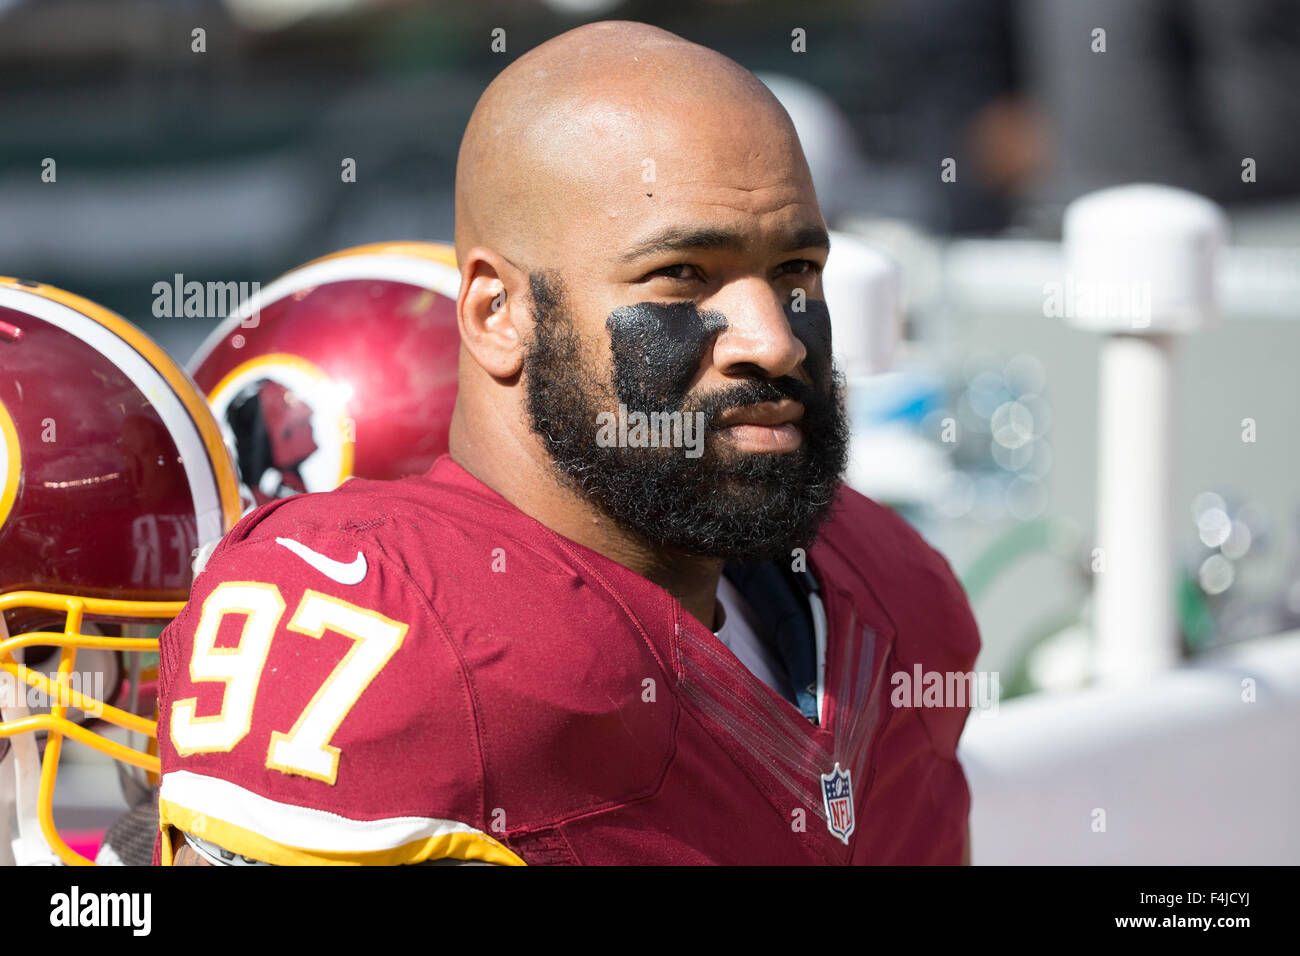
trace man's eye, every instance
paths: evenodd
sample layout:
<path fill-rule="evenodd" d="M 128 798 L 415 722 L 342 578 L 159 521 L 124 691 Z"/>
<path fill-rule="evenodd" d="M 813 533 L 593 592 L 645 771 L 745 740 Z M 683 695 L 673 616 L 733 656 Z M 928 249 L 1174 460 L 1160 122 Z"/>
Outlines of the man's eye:
<path fill-rule="evenodd" d="M 650 273 L 651 277 L 661 276 L 669 279 L 685 281 L 695 279 L 702 278 L 697 267 L 689 264 L 678 264 L 662 268 Z"/>
<path fill-rule="evenodd" d="M 786 274 L 790 274 L 802 276 L 815 276 L 820 274 L 822 270 L 822 265 L 812 260 L 800 259 L 790 261 L 782 264 L 781 268 Z"/>

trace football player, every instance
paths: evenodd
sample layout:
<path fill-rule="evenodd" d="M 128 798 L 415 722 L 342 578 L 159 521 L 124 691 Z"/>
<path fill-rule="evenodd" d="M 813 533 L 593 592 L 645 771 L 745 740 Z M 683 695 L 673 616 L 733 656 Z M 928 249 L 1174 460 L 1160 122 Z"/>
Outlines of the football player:
<path fill-rule="evenodd" d="M 926 696 L 927 707 L 891 706 L 893 674 L 970 672 L 980 643 L 968 604 L 945 560 L 897 516 L 841 485 L 847 432 L 820 279 L 829 241 L 798 140 L 786 113 L 757 78 L 721 55 L 644 24 L 606 21 L 574 29 L 522 56 L 489 84 L 465 131 L 457 166 L 455 236 L 461 357 L 449 452 L 422 475 L 386 482 L 352 479 L 333 492 L 287 496 L 247 514 L 212 554 L 184 612 L 164 632 L 160 659 L 161 862 L 297 864 L 683 864 L 959 863 L 967 847 L 968 787 L 955 755 L 968 704 Z"/>

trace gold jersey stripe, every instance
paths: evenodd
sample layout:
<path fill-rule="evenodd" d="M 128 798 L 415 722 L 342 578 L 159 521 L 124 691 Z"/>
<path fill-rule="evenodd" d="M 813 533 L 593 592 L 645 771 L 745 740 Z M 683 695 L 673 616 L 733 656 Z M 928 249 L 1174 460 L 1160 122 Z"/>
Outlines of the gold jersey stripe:
<path fill-rule="evenodd" d="M 522 859 L 494 838 L 477 831 L 447 833 L 416 840 L 395 848 L 361 852 L 335 852 L 294 847 L 277 842 L 255 832 L 209 815 L 198 813 L 167 800 L 160 800 L 159 805 L 163 865 L 170 865 L 174 851 L 170 838 L 170 827 L 189 833 L 238 855 L 280 866 L 307 865 L 361 865 L 382 866 L 415 864 L 438 859 L 452 859 L 518 866 L 526 865 Z"/>

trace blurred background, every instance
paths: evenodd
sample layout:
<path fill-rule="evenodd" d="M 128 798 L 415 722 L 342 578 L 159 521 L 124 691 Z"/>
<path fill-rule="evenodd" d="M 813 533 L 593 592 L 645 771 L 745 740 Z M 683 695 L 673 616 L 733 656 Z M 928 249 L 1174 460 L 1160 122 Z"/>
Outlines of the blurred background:
<path fill-rule="evenodd" d="M 962 746 L 975 797 L 975 862 L 1297 862 L 1300 829 L 1287 812 L 1300 799 L 1300 650 L 1285 633 L 1300 626 L 1300 309 L 1300 18 L 1289 0 L 869 0 L 792 5 L 781 0 L 426 2 L 411 0 L 0 0 L 0 273 L 38 279 L 94 299 L 135 321 L 184 364 L 218 319 L 154 318 L 154 283 L 185 279 L 265 283 L 304 261 L 353 244 L 396 239 L 451 240 L 455 150 L 477 96 L 503 65 L 547 38 L 590 19 L 641 19 L 723 52 L 760 75 L 784 102 L 801 134 L 828 225 L 884 254 L 901 275 L 896 342 L 882 362 L 853 379 L 854 485 L 903 512 L 948 558 L 968 589 L 984 640 L 979 670 L 998 673 L 1002 709 L 972 717 Z M 1178 338 L 1170 488 L 1180 669 L 1135 691 L 1095 682 L 1091 628 L 1097 498 L 1099 336 L 1045 314 L 1043 283 L 1062 274 L 1062 217 L 1070 201 L 1099 188 L 1133 182 L 1163 183 L 1204 195 L 1227 210 L 1232 238 L 1218 274 L 1220 322 Z M 1243 710 L 1241 674 L 1258 680 L 1258 698 Z M 1098 832 L 1092 810 L 1128 807 Z M 343 159 L 356 160 L 356 182 L 341 181 Z M 1241 440 L 1245 418 L 1257 423 L 1256 441 Z M 92 797 L 68 796 L 90 820 Z M 46 159 L 56 160 L 57 180 L 42 181 Z"/>

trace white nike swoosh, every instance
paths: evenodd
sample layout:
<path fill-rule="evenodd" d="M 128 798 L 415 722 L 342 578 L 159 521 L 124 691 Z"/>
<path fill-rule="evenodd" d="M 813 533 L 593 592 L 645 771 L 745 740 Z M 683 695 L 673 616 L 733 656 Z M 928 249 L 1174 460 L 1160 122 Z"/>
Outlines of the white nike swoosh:
<path fill-rule="evenodd" d="M 331 559 L 290 538 L 277 537 L 275 541 L 301 558 L 307 563 L 326 576 L 342 585 L 356 585 L 365 578 L 367 571 L 367 563 L 364 555 L 359 550 L 353 562 L 346 563 Z"/>

